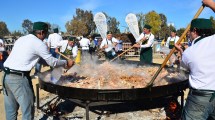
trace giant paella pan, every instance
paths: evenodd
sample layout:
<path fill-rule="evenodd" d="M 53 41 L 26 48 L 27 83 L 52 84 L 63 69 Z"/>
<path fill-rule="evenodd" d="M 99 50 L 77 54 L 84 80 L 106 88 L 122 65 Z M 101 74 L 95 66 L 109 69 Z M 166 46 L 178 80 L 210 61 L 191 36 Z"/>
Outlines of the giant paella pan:
<path fill-rule="evenodd" d="M 151 80 L 151 78 L 156 71 L 159 67 L 159 64 L 145 65 L 138 65 L 138 62 L 128 61 L 122 61 L 124 62 L 110 63 L 106 62 L 98 64 L 93 63 L 79 66 L 71 68 L 74 69 L 70 71 L 62 76 L 60 81 L 57 85 L 50 82 L 50 71 L 45 72 L 39 76 L 39 84 L 40 88 L 48 92 L 53 93 L 63 98 L 67 98 L 78 99 L 84 101 L 125 101 L 140 100 L 156 98 L 165 97 L 171 96 L 180 92 L 188 88 L 188 81 L 186 72 L 172 68 L 166 68 L 162 70 L 160 74 L 155 81 L 154 86 L 149 88 L 145 87 L 147 83 Z"/>

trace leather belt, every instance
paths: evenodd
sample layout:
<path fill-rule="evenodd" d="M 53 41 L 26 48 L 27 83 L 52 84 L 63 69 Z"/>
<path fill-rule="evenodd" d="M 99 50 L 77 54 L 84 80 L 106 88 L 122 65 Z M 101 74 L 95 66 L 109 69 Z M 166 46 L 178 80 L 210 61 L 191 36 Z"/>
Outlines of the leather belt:
<path fill-rule="evenodd" d="M 4 70 L 6 74 L 11 74 L 18 75 L 23 77 L 29 75 L 30 71 L 23 71 L 15 70 L 7 68 L 4 69 Z"/>
<path fill-rule="evenodd" d="M 193 95 L 202 96 L 209 96 L 213 94 L 214 92 L 201 91 L 197 90 L 191 90 L 191 94 Z"/>
<path fill-rule="evenodd" d="M 3 76 L 3 87 L 5 90 L 5 94 L 8 95 L 7 92 L 7 90 L 5 88 L 5 79 L 6 75 L 13 74 L 18 75 L 23 77 L 26 76 L 28 77 L 30 73 L 30 71 L 23 71 L 13 70 L 9 68 L 5 67 L 4 70 L 5 74 Z"/>
<path fill-rule="evenodd" d="M 191 88 L 190 90 L 190 94 L 198 96 L 209 97 L 210 97 L 210 103 L 215 97 L 215 91 L 211 90 L 199 90 Z"/>

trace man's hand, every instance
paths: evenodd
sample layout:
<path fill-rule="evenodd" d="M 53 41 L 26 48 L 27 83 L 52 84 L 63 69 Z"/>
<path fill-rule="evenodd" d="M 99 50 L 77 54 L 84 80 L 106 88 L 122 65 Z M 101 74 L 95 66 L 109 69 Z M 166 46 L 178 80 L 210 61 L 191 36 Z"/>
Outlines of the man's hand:
<path fill-rule="evenodd" d="M 134 44 L 133 47 L 140 48 L 142 46 L 139 44 Z"/>
<path fill-rule="evenodd" d="M 57 48 L 55 48 L 55 52 L 58 53 L 59 51 L 59 49 Z"/>
<path fill-rule="evenodd" d="M 104 49 L 109 47 L 107 46 L 109 45 L 104 45 L 103 47 Z"/>
<path fill-rule="evenodd" d="M 75 63 L 74 61 L 70 59 L 71 60 L 67 60 L 67 64 L 66 69 L 70 69 Z"/>
<path fill-rule="evenodd" d="M 148 37 L 143 37 L 141 40 L 141 41 L 145 41 L 148 40 Z"/>
<path fill-rule="evenodd" d="M 203 4 L 208 7 L 211 8 L 215 13 L 215 2 L 212 0 L 202 0 Z"/>
<path fill-rule="evenodd" d="M 213 0 L 202 0 L 203 4 L 207 6 L 209 6 L 213 4 Z"/>

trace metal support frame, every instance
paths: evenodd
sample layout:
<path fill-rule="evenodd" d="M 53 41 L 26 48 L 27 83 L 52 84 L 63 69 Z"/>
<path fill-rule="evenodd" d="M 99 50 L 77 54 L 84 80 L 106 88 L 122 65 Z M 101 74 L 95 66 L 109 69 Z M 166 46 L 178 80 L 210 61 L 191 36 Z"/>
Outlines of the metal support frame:
<path fill-rule="evenodd" d="M 88 101 L 90 100 L 84 101 L 77 99 L 65 98 L 69 100 L 70 100 L 70 101 L 75 103 L 80 106 L 85 108 L 86 111 L 85 115 L 86 113 L 86 120 L 90 120 L 89 117 L 90 119 L 89 115 L 90 107 L 96 106 L 107 105 L 111 105 L 116 104 L 125 103 L 127 102 L 119 101 Z M 40 109 L 46 105 L 51 103 L 51 101 L 52 101 L 56 98 L 58 98 L 59 100 L 60 96 L 58 96 L 54 98 L 50 101 L 46 103 L 40 107 L 40 103 L 39 98 L 40 98 L 39 93 L 39 88 L 40 88 L 39 84 L 36 84 L 36 99 L 37 109 Z M 180 96 L 181 98 L 181 111 L 183 110 L 184 100 L 184 94 L 183 90 L 181 91 L 179 91 L 173 95 L 171 96 Z"/>
<path fill-rule="evenodd" d="M 40 103 L 39 98 L 40 98 L 39 93 L 39 84 L 36 84 L 36 101 L 37 109 L 41 108 L 40 107 Z"/>
<path fill-rule="evenodd" d="M 72 102 L 73 102 L 78 105 L 84 108 L 85 108 L 86 111 L 85 115 L 86 113 L 86 120 L 90 120 L 89 117 L 89 115 L 90 107 L 97 106 L 106 105 L 110 105 L 122 103 L 126 103 L 124 102 L 117 102 L 103 101 L 84 101 L 76 99 L 67 99 L 70 100 Z"/>
<path fill-rule="evenodd" d="M 3 92 L 3 88 L 1 84 L 0 87 L 1 85 L 0 91 L 0 95 L 2 90 Z"/>

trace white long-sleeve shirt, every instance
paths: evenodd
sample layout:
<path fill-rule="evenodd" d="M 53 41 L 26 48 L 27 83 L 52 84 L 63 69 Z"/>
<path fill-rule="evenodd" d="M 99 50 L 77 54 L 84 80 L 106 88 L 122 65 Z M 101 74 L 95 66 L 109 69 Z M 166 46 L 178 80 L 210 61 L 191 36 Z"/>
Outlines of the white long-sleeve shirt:
<path fill-rule="evenodd" d="M 113 37 L 111 40 L 105 39 L 102 40 L 100 47 L 101 48 L 106 45 L 108 45 L 108 48 L 105 48 L 105 52 L 109 52 L 109 51 L 113 50 L 114 46 L 113 43 L 116 43 L 114 42 L 118 43 L 118 40 L 117 39 Z"/>
<path fill-rule="evenodd" d="M 86 38 L 83 38 L 79 41 L 81 48 L 82 46 L 82 50 L 89 50 L 89 48 L 90 40 Z"/>
<path fill-rule="evenodd" d="M 142 45 L 141 44 L 141 48 L 153 47 L 154 39 L 154 35 L 152 33 L 148 34 L 141 33 L 141 34 L 137 40 L 136 39 L 136 43 L 140 41 L 143 37 L 148 37 L 148 42 L 146 44 Z"/>
<path fill-rule="evenodd" d="M 193 45 L 189 47 L 183 52 L 182 57 L 182 66 L 190 70 L 189 81 L 191 87 L 196 89 L 205 90 L 215 90 L 215 69 L 214 71 L 215 65 L 215 46 L 214 48 L 215 42 L 215 35 L 214 35 L 204 38 Z"/>
<path fill-rule="evenodd" d="M 63 40 L 61 36 L 62 35 L 60 35 L 57 33 L 53 33 L 49 35 L 47 42 L 48 47 L 52 48 L 56 48 L 58 43 Z"/>
<path fill-rule="evenodd" d="M 4 43 L 2 39 L 0 39 L 0 52 L 4 51 L 5 50 L 4 45 Z"/>
<path fill-rule="evenodd" d="M 72 56 L 74 59 L 77 55 L 78 51 L 78 47 L 76 45 L 72 47 L 69 45 L 68 44 L 68 40 L 62 40 L 64 41 L 60 41 L 57 46 L 60 47 L 60 51 L 61 53 L 65 52 L 66 49 L 72 50 Z"/>
<path fill-rule="evenodd" d="M 31 34 L 24 36 L 19 38 L 14 44 L 13 48 L 9 56 L 5 62 L 4 63 L 4 67 L 7 67 L 11 69 L 23 71 L 30 71 L 35 65 L 38 61 L 40 57 L 44 59 L 47 63 L 49 65 L 53 67 L 58 66 L 63 66 L 67 63 L 66 60 L 59 60 L 53 57 L 52 56 L 49 52 L 46 45 L 44 44 L 42 40 L 38 39 L 35 35 Z"/>
<path fill-rule="evenodd" d="M 173 37 L 168 37 L 168 38 L 166 42 L 166 47 L 170 47 L 169 46 L 170 41 L 174 41 L 174 43 L 178 43 L 177 42 L 179 39 L 179 37 L 177 36 Z"/>

